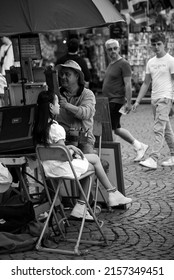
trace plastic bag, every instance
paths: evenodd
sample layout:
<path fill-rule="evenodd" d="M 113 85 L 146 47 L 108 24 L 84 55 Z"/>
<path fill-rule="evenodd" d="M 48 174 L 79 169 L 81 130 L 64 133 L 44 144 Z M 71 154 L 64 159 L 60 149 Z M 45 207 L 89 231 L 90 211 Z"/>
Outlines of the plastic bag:
<path fill-rule="evenodd" d="M 7 167 L 0 162 L 0 193 L 2 193 L 8 190 L 12 182 L 12 177 Z"/>

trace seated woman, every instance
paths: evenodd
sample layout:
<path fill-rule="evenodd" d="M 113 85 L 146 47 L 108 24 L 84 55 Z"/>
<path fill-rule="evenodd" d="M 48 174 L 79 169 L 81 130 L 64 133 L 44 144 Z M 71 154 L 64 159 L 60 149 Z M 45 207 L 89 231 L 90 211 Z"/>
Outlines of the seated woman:
<path fill-rule="evenodd" d="M 58 113 L 59 115 L 60 108 L 58 96 L 51 92 L 47 91 L 43 91 L 39 94 L 37 103 L 38 105 L 38 112 L 33 133 L 34 133 L 34 138 L 37 144 L 41 144 L 46 146 L 53 144 L 60 144 L 65 145 L 65 139 L 66 137 L 64 128 L 58 124 L 59 123 L 53 119 Z M 74 156 L 72 163 L 77 174 L 79 176 L 94 167 L 96 175 L 102 184 L 108 192 L 108 202 L 111 207 L 116 206 L 123 204 L 131 203 L 132 199 L 126 197 L 119 192 L 110 182 L 103 168 L 99 157 L 95 154 L 83 154 L 81 150 L 75 146 L 71 145 L 66 145 L 70 151 Z M 72 172 L 70 166 L 68 162 L 63 163 L 58 161 L 44 161 L 43 166 L 46 174 L 54 177 L 58 177 L 63 175 L 72 176 Z M 84 212 L 85 202 L 81 193 L 79 199 L 71 212 L 71 216 L 78 218 L 82 218 Z M 87 210 L 86 219 L 93 220 L 93 218 Z M 86 183 L 83 187 L 85 193 L 87 193 L 87 189 Z"/>

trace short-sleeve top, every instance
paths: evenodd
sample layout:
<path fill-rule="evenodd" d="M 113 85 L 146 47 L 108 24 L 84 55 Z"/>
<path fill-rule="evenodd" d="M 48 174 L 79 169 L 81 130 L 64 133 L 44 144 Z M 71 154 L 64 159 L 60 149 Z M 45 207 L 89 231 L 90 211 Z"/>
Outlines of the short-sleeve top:
<path fill-rule="evenodd" d="M 168 53 L 166 53 L 163 57 L 159 58 L 155 56 L 148 61 L 146 68 L 146 74 L 150 74 L 152 79 L 152 92 L 151 99 L 156 100 L 154 99 L 165 98 L 173 99 L 173 89 L 174 83 L 171 74 L 174 74 L 174 57 L 173 57 Z"/>
<path fill-rule="evenodd" d="M 68 162 L 54 161 L 50 161 L 48 160 L 43 162 L 44 172 L 45 170 L 45 175 L 48 177 L 57 177 L 66 176 L 72 178 L 74 178 L 71 168 Z M 65 129 L 55 121 L 54 120 L 50 127 L 49 136 L 49 142 L 50 144 L 54 144 L 58 143 L 59 140 L 65 140 L 66 136 Z M 72 160 L 72 164 L 76 172 L 77 176 L 78 177 L 79 177 L 88 170 L 89 163 L 87 159 L 85 158 L 83 159 L 74 159 Z"/>
<path fill-rule="evenodd" d="M 109 64 L 106 70 L 106 72 L 104 78 L 102 89 L 102 92 L 104 96 L 108 97 L 110 103 L 111 102 L 117 103 L 121 104 L 124 104 L 125 102 L 125 87 L 124 78 L 127 77 L 131 77 L 131 68 L 127 60 L 126 60 L 122 58 L 119 60 Z"/>

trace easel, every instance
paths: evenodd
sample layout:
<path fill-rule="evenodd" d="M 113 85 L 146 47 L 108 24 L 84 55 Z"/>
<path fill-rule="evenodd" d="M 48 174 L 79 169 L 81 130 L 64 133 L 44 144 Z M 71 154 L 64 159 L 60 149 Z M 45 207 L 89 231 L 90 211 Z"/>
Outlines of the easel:
<path fill-rule="evenodd" d="M 94 118 L 97 121 L 101 123 L 102 123 L 102 141 L 113 141 L 112 135 L 112 131 L 111 124 L 110 115 L 108 99 L 107 97 L 96 97 L 96 112 Z"/>
<path fill-rule="evenodd" d="M 113 149 L 115 156 L 116 154 L 115 161 L 115 170 L 116 178 L 117 182 L 114 183 L 117 184 L 118 189 L 124 196 L 125 194 L 124 180 L 123 173 L 122 163 L 121 152 L 121 148 L 120 143 L 113 143 L 112 130 L 111 123 L 109 106 L 108 99 L 107 97 L 99 96 L 101 97 L 96 97 L 96 111 L 94 119 L 102 124 L 102 137 L 101 154 L 102 156 L 102 149 L 106 149 L 109 148 Z M 101 186 L 102 188 L 102 192 L 105 197 L 105 201 L 106 200 L 108 195 L 105 189 Z M 126 209 L 126 206 L 119 206 L 119 208 L 124 209 Z M 103 198 L 100 195 L 99 199 L 103 202 Z"/>

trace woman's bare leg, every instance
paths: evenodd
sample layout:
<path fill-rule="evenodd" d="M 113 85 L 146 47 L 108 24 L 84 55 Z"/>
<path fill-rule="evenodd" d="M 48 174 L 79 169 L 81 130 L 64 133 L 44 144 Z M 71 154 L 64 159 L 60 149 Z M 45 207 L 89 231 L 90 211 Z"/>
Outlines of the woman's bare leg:
<path fill-rule="evenodd" d="M 88 160 L 90 164 L 88 170 L 90 170 L 94 167 L 96 175 L 99 180 L 104 187 L 108 192 L 108 205 L 112 207 L 117 206 L 121 204 L 125 204 L 133 202 L 132 201 L 132 199 L 126 197 L 118 191 L 116 187 L 112 186 L 112 185 L 107 176 L 104 170 L 99 157 L 95 154 L 85 154 L 85 156 Z M 85 202 L 82 194 L 80 194 L 80 197 L 76 204 L 71 213 L 72 216 L 77 217 L 82 217 L 82 216 L 84 209 Z M 83 181 L 82 184 L 85 194 L 87 193 L 88 185 L 87 186 L 87 181 Z M 86 213 L 86 219 L 93 220 L 93 217 L 90 215 L 88 211 Z"/>
<path fill-rule="evenodd" d="M 91 163 L 94 166 L 96 174 L 98 178 L 101 183 L 105 188 L 105 189 L 109 190 L 110 189 L 115 189 L 114 185 L 113 187 L 107 176 L 104 170 L 99 157 L 97 156 L 99 155 L 93 154 L 85 154 L 85 156 L 88 160 L 90 164 Z"/>

